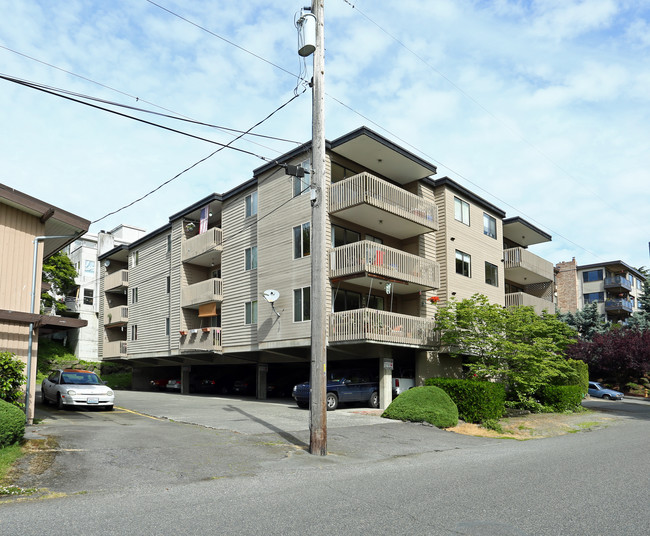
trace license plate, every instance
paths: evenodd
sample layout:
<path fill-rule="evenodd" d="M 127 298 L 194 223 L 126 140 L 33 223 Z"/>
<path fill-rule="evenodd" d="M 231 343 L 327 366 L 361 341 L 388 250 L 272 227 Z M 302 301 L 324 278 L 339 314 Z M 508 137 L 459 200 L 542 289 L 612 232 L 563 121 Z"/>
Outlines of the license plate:
<path fill-rule="evenodd" d="M 97 398 L 87 398 L 87 403 L 90 404 L 97 404 L 99 403 L 99 399 Z"/>

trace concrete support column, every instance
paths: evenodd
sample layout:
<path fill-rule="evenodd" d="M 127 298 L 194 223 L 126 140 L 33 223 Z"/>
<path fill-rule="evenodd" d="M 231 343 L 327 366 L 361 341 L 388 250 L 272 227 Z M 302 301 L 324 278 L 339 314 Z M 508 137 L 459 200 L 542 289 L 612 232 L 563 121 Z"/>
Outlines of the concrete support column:
<path fill-rule="evenodd" d="M 256 398 L 263 400 L 267 398 L 267 382 L 268 364 L 262 363 L 258 363 L 256 370 Z"/>
<path fill-rule="evenodd" d="M 183 365 L 181 368 L 181 394 L 190 394 L 190 380 L 191 366 L 187 365 Z"/>
<path fill-rule="evenodd" d="M 379 368 L 380 366 L 379 375 L 379 407 L 385 410 L 392 401 L 392 382 L 393 362 L 393 358 L 380 358 Z"/>

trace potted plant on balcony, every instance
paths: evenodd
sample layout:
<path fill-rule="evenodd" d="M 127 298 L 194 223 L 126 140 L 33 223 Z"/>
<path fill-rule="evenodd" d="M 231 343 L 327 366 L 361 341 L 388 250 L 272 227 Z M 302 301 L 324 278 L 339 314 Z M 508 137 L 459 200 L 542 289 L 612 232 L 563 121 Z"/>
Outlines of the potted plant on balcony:
<path fill-rule="evenodd" d="M 429 303 L 433 304 L 431 305 L 435 305 L 439 302 L 440 298 L 437 296 L 433 296 L 428 298 Z"/>
<path fill-rule="evenodd" d="M 182 336 L 186 336 L 188 332 L 185 330 L 180 330 L 179 333 Z"/>

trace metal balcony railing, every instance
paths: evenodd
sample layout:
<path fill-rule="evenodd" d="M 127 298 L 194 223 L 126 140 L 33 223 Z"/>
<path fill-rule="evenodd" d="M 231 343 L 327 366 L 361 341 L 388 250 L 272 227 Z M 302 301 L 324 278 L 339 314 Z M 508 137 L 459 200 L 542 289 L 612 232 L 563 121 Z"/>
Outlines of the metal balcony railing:
<path fill-rule="evenodd" d="M 329 313 L 329 343 L 346 343 L 370 341 L 403 345 L 427 347 L 434 347 L 437 343 L 437 335 L 433 321 L 418 317 L 366 308 L 353 310 Z"/>
<path fill-rule="evenodd" d="M 606 277 L 604 281 L 604 288 L 609 290 L 618 289 L 630 292 L 632 289 L 632 284 L 627 278 L 620 276 L 614 276 L 612 277 Z"/>

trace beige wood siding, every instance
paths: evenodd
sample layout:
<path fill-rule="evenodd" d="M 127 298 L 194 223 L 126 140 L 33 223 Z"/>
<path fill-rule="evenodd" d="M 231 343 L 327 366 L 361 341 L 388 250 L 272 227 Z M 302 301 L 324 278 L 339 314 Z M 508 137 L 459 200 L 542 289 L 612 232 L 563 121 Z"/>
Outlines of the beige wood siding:
<path fill-rule="evenodd" d="M 259 206 L 260 200 L 258 196 L 258 214 L 245 218 L 245 197 L 256 191 L 256 187 L 252 187 L 224 203 L 222 211 L 223 249 L 222 258 L 223 299 L 222 310 L 222 344 L 224 352 L 238 350 L 255 350 L 257 346 L 257 331 L 259 323 L 263 321 L 259 314 L 263 311 L 262 298 L 257 288 L 257 270 L 245 271 L 245 249 L 257 245 L 257 221 L 260 215 Z M 254 300 L 258 301 L 258 324 L 245 325 L 245 303 Z M 258 266 L 260 265 L 259 250 L 258 251 Z"/>
<path fill-rule="evenodd" d="M 445 230 L 438 242 L 438 261 L 441 266 L 441 287 L 444 283 L 445 299 L 449 299 L 453 291 L 457 300 L 468 298 L 477 293 L 487 296 L 490 301 L 505 306 L 502 222 L 501 218 L 449 188 L 438 188 L 436 196 L 441 224 L 441 228 Z M 469 277 L 456 273 L 455 263 L 456 249 L 471 256 L 471 275 Z M 470 205 L 470 225 L 455 220 L 454 200 L 455 196 Z M 496 219 L 497 235 L 496 240 L 484 234 L 483 217 L 485 212 Z M 495 265 L 498 270 L 498 288 L 485 283 L 485 261 Z"/>

